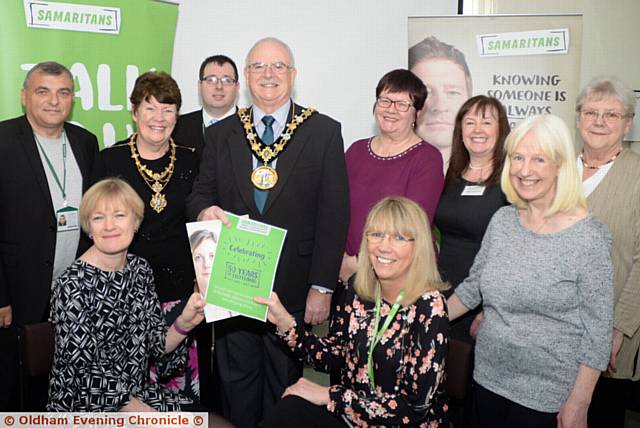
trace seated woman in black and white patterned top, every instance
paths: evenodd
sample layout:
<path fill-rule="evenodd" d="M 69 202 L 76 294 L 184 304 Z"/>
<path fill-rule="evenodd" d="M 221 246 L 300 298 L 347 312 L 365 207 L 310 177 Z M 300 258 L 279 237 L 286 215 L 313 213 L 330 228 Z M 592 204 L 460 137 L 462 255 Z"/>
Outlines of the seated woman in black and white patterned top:
<path fill-rule="evenodd" d="M 87 191 L 80 204 L 80 223 L 95 243 L 59 277 L 53 289 L 51 301 L 51 316 L 55 330 L 55 350 L 53 368 L 50 378 L 48 411 L 168 411 L 181 410 L 181 397 L 157 384 L 149 384 L 149 362 L 153 361 L 158 369 L 169 373 L 183 365 L 186 354 L 185 338 L 189 331 L 203 320 L 204 299 L 197 293 L 193 293 L 181 314 L 169 328 L 165 325 L 154 285 L 152 270 L 146 260 L 126 252 L 142 220 L 144 204 L 135 191 L 123 180 L 111 178 L 98 182 Z"/>

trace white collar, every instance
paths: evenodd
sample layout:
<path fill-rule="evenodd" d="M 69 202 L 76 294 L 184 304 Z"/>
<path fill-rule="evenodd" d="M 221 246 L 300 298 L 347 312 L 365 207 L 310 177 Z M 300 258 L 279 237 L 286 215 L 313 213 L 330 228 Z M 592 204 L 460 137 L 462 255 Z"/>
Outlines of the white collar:
<path fill-rule="evenodd" d="M 226 118 L 234 114 L 236 110 L 236 106 L 234 105 L 225 113 L 220 117 L 218 118 L 209 115 L 205 109 L 203 107 L 202 110 L 203 124 L 207 127 L 211 120 L 215 120 L 216 122 Z"/>

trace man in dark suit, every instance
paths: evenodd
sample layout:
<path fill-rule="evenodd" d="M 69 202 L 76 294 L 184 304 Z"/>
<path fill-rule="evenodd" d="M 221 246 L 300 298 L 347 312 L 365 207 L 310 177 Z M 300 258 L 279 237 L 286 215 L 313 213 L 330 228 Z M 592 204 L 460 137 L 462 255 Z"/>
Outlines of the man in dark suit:
<path fill-rule="evenodd" d="M 77 214 L 82 194 L 88 186 L 98 151 L 98 144 L 95 136 L 82 128 L 65 122 L 70 113 L 74 95 L 72 74 L 63 66 L 54 62 L 46 62 L 35 65 L 28 73 L 23 84 L 21 100 L 25 110 L 24 116 L 0 122 L 0 157 L 4 162 L 0 174 L 0 411 L 16 410 L 17 386 L 17 359 L 16 326 L 48 320 L 50 289 L 56 278 L 77 256 L 80 237 Z M 66 219 L 63 225 L 58 224 L 62 215 Z"/>
<path fill-rule="evenodd" d="M 180 116 L 177 123 L 172 136 L 179 144 L 195 148 L 199 159 L 201 158 L 204 145 L 204 132 L 207 127 L 229 116 L 233 115 L 236 111 L 236 104 L 239 91 L 238 73 L 236 65 L 232 59 L 224 55 L 214 55 L 205 59 L 202 63 L 199 70 L 198 91 L 203 108 Z"/>
<path fill-rule="evenodd" d="M 206 131 L 206 145 L 200 172 L 187 203 L 188 216 L 201 220 L 218 219 L 228 223 L 224 210 L 288 229 L 276 276 L 274 290 L 290 313 L 299 321 L 317 325 L 328 317 L 331 294 L 336 282 L 345 241 L 349 215 L 348 188 L 340 124 L 326 116 L 294 104 L 291 98 L 296 73 L 290 48 L 278 39 L 266 38 L 256 43 L 248 54 L 244 73 L 253 101 L 252 107 L 224 120 Z M 274 326 L 243 317 L 216 322 L 216 357 L 222 380 L 224 395 L 223 409 L 225 416 L 240 428 L 255 427 L 269 408 L 279 399 L 285 388 L 299 379 L 302 367 L 274 334 Z M 251 150 L 250 141 L 263 148 L 270 143 L 278 154 L 275 161 Z"/>
<path fill-rule="evenodd" d="M 177 122 L 172 136 L 177 143 L 195 148 L 197 157 L 201 159 L 204 146 L 204 133 L 207 127 L 235 113 L 239 90 L 238 73 L 236 63 L 226 55 L 214 55 L 205 59 L 200 66 L 198 82 L 198 91 L 203 108 L 180 116 Z M 212 345 L 212 333 L 211 324 L 201 323 L 196 329 L 195 333 L 198 346 L 198 358 L 200 389 L 200 399 L 203 404 L 216 411 L 220 411 L 219 395 L 215 387 L 217 383 L 215 364 L 212 365 L 211 351 Z"/>

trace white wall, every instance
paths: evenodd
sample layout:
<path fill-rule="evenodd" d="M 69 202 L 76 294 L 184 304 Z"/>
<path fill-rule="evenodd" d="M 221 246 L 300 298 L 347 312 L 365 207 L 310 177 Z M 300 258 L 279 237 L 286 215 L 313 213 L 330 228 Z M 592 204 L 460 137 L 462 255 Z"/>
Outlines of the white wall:
<path fill-rule="evenodd" d="M 243 68 L 246 54 L 255 41 L 266 36 L 275 36 L 289 44 L 294 53 L 298 74 L 294 99 L 300 104 L 313 107 L 341 122 L 345 148 L 357 139 L 367 137 L 375 133 L 372 109 L 375 98 L 375 86 L 382 75 L 395 68 L 406 68 L 408 41 L 407 16 L 456 14 L 458 0 L 324 0 L 309 2 L 297 0 L 216 2 L 209 0 L 184 0 L 180 5 L 173 60 L 172 73 L 181 87 L 183 98 L 183 113 L 199 108 L 197 93 L 198 66 L 205 57 L 219 53 L 226 54 L 235 60 L 239 68 Z M 249 103 L 243 77 L 241 79 L 241 96 L 239 104 L 246 107 Z"/>
<path fill-rule="evenodd" d="M 614 75 L 619 77 L 635 90 L 640 90 L 640 56 L 638 48 L 637 28 L 640 17 L 640 0 L 538 0 L 534 2 L 527 0 L 492 0 L 494 13 L 500 14 L 513 13 L 583 13 L 583 46 L 580 82 L 581 87 L 594 77 L 600 75 Z M 630 144 L 633 150 L 640 153 L 640 142 L 635 142 Z M 640 130 L 640 117 L 635 117 L 633 126 Z"/>
<path fill-rule="evenodd" d="M 583 13 L 583 49 L 581 75 L 581 86 L 597 75 L 608 74 L 614 74 L 621 78 L 635 89 L 640 89 L 640 54 L 638 54 L 638 43 L 637 29 L 640 16 L 640 0 L 616 0 L 612 1 L 600 0 L 493 0 L 493 9 L 495 14 L 526 13 L 539 13 L 543 14 L 558 13 Z"/>

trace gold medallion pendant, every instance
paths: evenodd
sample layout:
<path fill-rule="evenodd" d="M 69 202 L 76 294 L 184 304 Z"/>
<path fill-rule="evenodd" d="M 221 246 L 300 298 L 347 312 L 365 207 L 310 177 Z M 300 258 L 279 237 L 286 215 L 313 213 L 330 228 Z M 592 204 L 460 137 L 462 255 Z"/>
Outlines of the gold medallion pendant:
<path fill-rule="evenodd" d="M 129 142 L 132 160 L 133 159 L 137 169 L 144 181 L 154 193 L 150 200 L 150 206 L 156 213 L 160 213 L 166 208 L 167 204 L 166 196 L 162 192 L 172 178 L 174 171 L 176 156 L 176 146 L 173 140 L 169 138 L 170 156 L 170 161 L 168 166 L 160 173 L 155 172 L 150 169 L 140 161 L 140 157 L 135 144 L 137 134 L 134 133 Z"/>
<path fill-rule="evenodd" d="M 273 188 L 276 184 L 278 180 L 278 175 L 275 169 L 267 165 L 263 165 L 258 167 L 253 170 L 251 176 L 251 180 L 255 187 L 261 190 L 269 190 Z"/>
<path fill-rule="evenodd" d="M 280 135 L 273 145 L 268 146 L 258 139 L 257 133 L 253 124 L 252 115 L 252 110 L 244 108 L 240 108 L 237 113 L 243 125 L 247 142 L 251 151 L 256 158 L 265 164 L 257 167 L 251 172 L 251 181 L 256 188 L 262 190 L 270 190 L 275 186 L 278 180 L 278 175 L 275 169 L 267 164 L 277 158 L 285 149 L 288 145 L 296 129 L 307 119 L 315 113 L 315 109 L 309 108 L 305 109 L 295 115 L 295 107 L 292 102 L 291 120 L 286 124 L 284 132 Z"/>
<path fill-rule="evenodd" d="M 155 193 L 152 197 L 150 201 L 150 205 L 152 209 L 158 213 L 160 213 L 167 205 L 167 203 L 165 195 L 161 193 Z"/>

